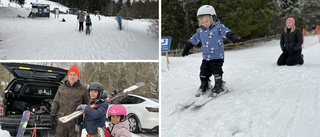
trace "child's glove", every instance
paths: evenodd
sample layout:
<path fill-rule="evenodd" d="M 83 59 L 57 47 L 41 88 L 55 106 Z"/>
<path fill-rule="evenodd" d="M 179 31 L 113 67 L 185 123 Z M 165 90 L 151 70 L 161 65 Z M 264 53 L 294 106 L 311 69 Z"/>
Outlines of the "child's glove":
<path fill-rule="evenodd" d="M 228 39 L 232 41 L 234 43 L 239 43 L 240 42 L 240 38 L 238 36 L 237 37 L 235 33 L 231 32 L 227 32 L 226 36 L 227 38 Z"/>
<path fill-rule="evenodd" d="M 110 131 L 109 127 L 107 127 L 105 133 L 105 137 L 113 137 L 111 134 L 111 129 Z"/>
<path fill-rule="evenodd" d="M 85 110 L 85 109 L 87 105 L 85 104 L 80 104 L 77 108 L 76 110 Z"/>
<path fill-rule="evenodd" d="M 188 42 L 185 48 L 182 53 L 182 55 L 183 57 L 188 55 L 189 54 L 189 50 L 194 46 L 192 43 Z"/>

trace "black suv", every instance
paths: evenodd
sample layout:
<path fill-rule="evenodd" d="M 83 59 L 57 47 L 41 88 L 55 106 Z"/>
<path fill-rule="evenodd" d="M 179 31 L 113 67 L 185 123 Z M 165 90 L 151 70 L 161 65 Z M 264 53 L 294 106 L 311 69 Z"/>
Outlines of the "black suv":
<path fill-rule="evenodd" d="M 16 136 L 18 128 L 20 124 L 21 118 L 24 110 L 29 110 L 31 113 L 29 121 L 25 132 L 32 132 L 36 122 L 37 135 L 41 136 L 45 136 L 51 134 L 55 132 L 52 128 L 50 122 L 50 117 L 51 105 L 59 86 L 63 83 L 61 82 L 67 74 L 67 70 L 59 68 L 53 67 L 44 66 L 28 64 L 16 63 L 1 63 L 5 68 L 13 74 L 15 78 L 11 81 L 2 93 L 0 97 L 0 123 L 1 129 L 9 131 L 11 136 Z"/>

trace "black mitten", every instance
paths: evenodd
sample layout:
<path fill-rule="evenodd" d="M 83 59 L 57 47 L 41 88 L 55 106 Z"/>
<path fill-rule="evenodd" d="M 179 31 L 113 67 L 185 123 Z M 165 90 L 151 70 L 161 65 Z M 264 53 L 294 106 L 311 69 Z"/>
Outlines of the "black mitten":
<path fill-rule="evenodd" d="M 188 55 L 189 54 L 189 50 L 194 46 L 192 43 L 188 42 L 185 48 L 182 53 L 182 55 L 183 57 Z"/>
<path fill-rule="evenodd" d="M 240 42 L 240 38 L 238 36 L 237 37 L 235 33 L 231 32 L 227 32 L 226 36 L 227 38 L 228 39 L 232 41 L 234 43 L 239 43 Z"/>

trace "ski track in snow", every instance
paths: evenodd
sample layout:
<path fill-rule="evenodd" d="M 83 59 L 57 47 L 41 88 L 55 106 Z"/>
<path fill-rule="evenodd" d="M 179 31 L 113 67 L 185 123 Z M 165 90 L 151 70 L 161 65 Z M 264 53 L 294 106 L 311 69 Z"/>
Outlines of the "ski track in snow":
<path fill-rule="evenodd" d="M 169 71 L 166 67 L 166 58 L 162 57 L 162 125 L 162 136 L 181 136 L 228 137 L 232 136 L 239 137 L 288 137 L 299 137 L 303 136 L 316 137 L 320 136 L 320 116 L 320 87 L 319 83 L 320 75 L 320 44 L 317 36 L 309 36 L 305 38 L 305 47 L 303 50 L 305 64 L 296 66 L 277 66 L 276 62 L 281 53 L 279 40 L 258 43 L 251 47 L 243 49 L 225 51 L 225 62 L 223 68 L 224 73 L 223 78 L 226 82 L 228 88 L 233 89 L 230 93 L 221 96 L 213 100 L 202 107 L 183 107 L 176 105 L 181 101 L 193 97 L 200 84 L 199 76 L 201 61 L 201 53 L 193 54 L 186 57 L 170 57 Z"/>
<path fill-rule="evenodd" d="M 0 56 L 6 56 L 6 59 L 13 60 L 37 59 L 46 60 L 110 60 L 118 59 L 129 60 L 135 60 L 142 59 L 147 60 L 154 59 L 158 59 L 159 52 L 158 39 L 148 35 L 147 29 L 150 23 L 146 21 L 132 20 L 134 21 L 123 20 L 128 26 L 121 31 L 117 29 L 118 25 L 114 17 L 107 17 L 101 16 L 101 21 L 98 21 L 98 16 L 91 15 L 92 23 L 93 24 L 90 36 L 85 36 L 85 31 L 86 27 L 84 22 L 84 32 L 79 33 L 78 28 L 77 15 L 60 14 L 60 18 L 55 18 L 52 13 L 50 19 L 46 18 L 36 18 L 32 19 L 26 18 L 24 19 L 20 18 L 0 17 L 0 35 L 3 40 L 0 44 Z M 4 11 L 8 10 L 8 7 L 0 7 L 0 11 Z M 67 22 L 61 22 L 62 18 L 64 18 Z M 22 11 L 18 8 L 12 11 Z M 24 14 L 28 13 L 26 10 Z"/>

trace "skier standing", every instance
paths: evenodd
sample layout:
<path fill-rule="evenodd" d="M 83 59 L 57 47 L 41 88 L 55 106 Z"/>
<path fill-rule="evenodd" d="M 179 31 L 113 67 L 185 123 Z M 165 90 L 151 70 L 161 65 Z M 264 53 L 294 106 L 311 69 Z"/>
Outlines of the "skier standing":
<path fill-rule="evenodd" d="M 103 95 L 103 88 L 101 84 L 97 82 L 95 82 L 91 84 L 88 90 L 91 99 L 89 104 L 88 105 L 84 104 L 78 106 L 77 109 L 78 110 L 84 110 L 85 112 L 85 118 L 84 123 L 86 128 L 87 134 L 88 132 L 87 137 L 98 137 L 98 133 L 97 128 L 100 127 L 105 127 L 106 118 L 106 114 L 108 109 L 108 103 L 104 101 L 100 100 L 107 98 L 107 95 Z M 92 104 L 99 104 L 99 106 L 95 108 L 91 108 L 90 105 Z M 76 125 L 76 130 L 80 131 L 79 125 Z"/>
<path fill-rule="evenodd" d="M 55 136 L 58 137 L 75 137 L 77 134 L 75 130 L 75 120 L 73 120 L 67 123 L 63 123 L 59 121 L 57 123 L 56 121 L 56 117 L 57 115 L 58 119 L 63 116 L 70 114 L 76 109 L 78 105 L 83 104 L 87 104 L 89 101 L 89 97 L 88 95 L 86 86 L 82 85 L 80 82 L 79 77 L 80 79 L 80 74 L 78 69 L 74 64 L 69 70 L 67 74 L 68 78 L 68 79 L 64 84 L 59 87 L 57 92 L 52 103 L 52 106 L 50 114 L 51 116 L 51 121 L 52 127 L 56 126 L 56 131 Z"/>
<path fill-rule="evenodd" d="M 85 19 L 85 16 L 83 12 L 81 10 L 80 13 L 79 13 L 77 18 L 79 21 L 79 32 L 83 31 L 83 23 Z"/>
<path fill-rule="evenodd" d="M 88 13 L 86 20 L 85 19 L 86 25 L 86 35 L 89 34 L 90 36 L 90 26 L 92 26 L 92 23 L 89 15 Z"/>
<path fill-rule="evenodd" d="M 223 86 L 224 88 L 224 82 L 222 79 L 222 75 L 223 73 L 222 68 L 224 61 L 224 53 L 223 38 L 226 38 L 230 40 L 234 43 L 240 42 L 240 39 L 228 28 L 221 24 L 216 15 L 214 8 L 210 5 L 203 5 L 198 9 L 197 14 L 198 19 L 200 28 L 199 26 L 196 33 L 191 37 L 184 50 L 182 54 L 183 57 L 189 54 L 189 50 L 195 45 L 197 45 L 200 41 L 202 44 L 201 48 L 203 53 L 203 58 L 202 63 L 200 69 L 200 76 L 201 84 L 198 90 L 194 96 L 198 97 L 208 89 L 210 88 L 210 82 L 209 78 L 214 74 L 215 80 L 215 85 L 208 97 L 213 97 L 220 93 L 224 91 Z"/>
<path fill-rule="evenodd" d="M 127 119 L 126 118 L 126 110 L 124 106 L 120 104 L 116 104 L 112 106 L 111 106 L 108 111 L 108 119 L 111 119 L 111 122 L 107 128 L 109 134 L 105 136 L 107 137 L 131 137 L 131 134 L 129 130 L 129 124 Z"/>
<path fill-rule="evenodd" d="M 288 65 L 290 66 L 298 64 L 302 65 L 304 62 L 303 58 L 303 54 L 301 54 L 302 50 L 302 48 L 301 46 L 303 42 L 303 37 L 301 29 L 300 29 L 295 26 L 295 22 L 294 18 L 291 17 L 286 20 L 286 25 L 281 35 L 280 45 L 283 52 L 280 56 L 277 62 L 278 65 Z"/>

